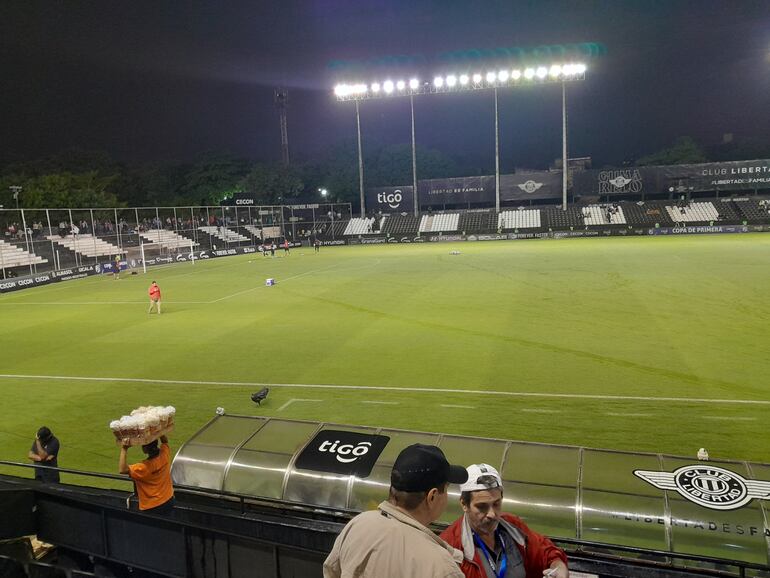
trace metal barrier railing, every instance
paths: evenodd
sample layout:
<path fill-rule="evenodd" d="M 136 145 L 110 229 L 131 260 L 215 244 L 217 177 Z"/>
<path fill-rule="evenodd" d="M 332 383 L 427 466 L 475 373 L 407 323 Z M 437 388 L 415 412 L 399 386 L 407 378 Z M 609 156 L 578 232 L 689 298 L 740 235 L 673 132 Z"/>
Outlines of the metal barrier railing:
<path fill-rule="evenodd" d="M 742 561 L 658 550 L 565 538 L 551 538 L 556 544 L 562 546 L 572 556 L 584 556 L 603 561 L 629 563 L 651 568 L 684 570 L 710 576 L 733 576 L 746 577 L 748 571 L 770 571 L 767 566 Z M 280 500 L 220 490 L 174 484 L 175 492 L 192 495 L 204 495 L 214 498 L 226 498 L 239 503 L 241 515 L 246 513 L 247 505 L 262 506 L 277 508 L 297 514 L 301 513 L 328 516 L 342 523 L 358 514 L 357 510 L 341 509 L 332 509 L 310 504 Z M 99 479 L 107 479 L 133 484 L 130 477 L 123 475 L 92 472 L 59 467 L 50 469 L 63 473 Z M 38 465 L 0 460 L 0 465 L 34 470 Z M 692 566 L 685 563 L 696 562 L 703 565 L 714 565 L 713 569 Z M 735 568 L 736 572 L 718 569 L 728 567 Z M 645 556 L 644 560 L 632 556 Z M 126 501 L 127 510 L 131 496 Z M 85 486 L 92 489 L 103 489 L 90 486 Z"/>

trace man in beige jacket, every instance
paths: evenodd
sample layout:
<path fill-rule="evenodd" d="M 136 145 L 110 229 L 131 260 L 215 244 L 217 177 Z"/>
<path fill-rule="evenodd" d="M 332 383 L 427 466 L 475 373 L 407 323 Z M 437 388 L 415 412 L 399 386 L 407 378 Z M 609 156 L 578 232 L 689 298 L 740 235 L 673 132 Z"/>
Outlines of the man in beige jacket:
<path fill-rule="evenodd" d="M 397 458 L 392 469 L 389 499 L 381 503 L 376 510 L 362 513 L 351 520 L 341 532 L 324 564 L 324 578 L 464 578 L 458 565 L 463 559 L 462 552 L 449 546 L 432 532 L 428 525 L 439 518 L 446 508 L 448 483 L 464 483 L 467 479 L 467 471 L 462 466 L 450 465 L 441 450 L 435 446 L 415 444 L 404 449 Z"/>

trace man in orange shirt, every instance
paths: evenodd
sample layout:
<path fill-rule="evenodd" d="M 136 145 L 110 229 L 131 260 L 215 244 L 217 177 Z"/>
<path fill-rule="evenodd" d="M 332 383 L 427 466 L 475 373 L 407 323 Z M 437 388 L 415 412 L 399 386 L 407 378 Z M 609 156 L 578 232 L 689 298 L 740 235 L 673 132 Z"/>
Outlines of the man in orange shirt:
<path fill-rule="evenodd" d="M 148 310 L 148 314 L 151 314 L 154 304 L 157 308 L 157 313 L 161 315 L 161 292 L 159 287 L 155 281 L 153 281 L 148 291 L 149 296 L 150 300 L 150 306 Z"/>
<path fill-rule="evenodd" d="M 143 453 L 147 454 L 147 458 L 141 462 L 131 465 L 127 464 L 127 455 L 128 445 L 122 445 L 119 462 L 119 473 L 128 474 L 135 483 L 136 491 L 139 501 L 139 509 L 148 513 L 163 515 L 171 515 L 174 507 L 174 494 L 171 476 L 171 469 L 170 451 L 167 436 L 160 436 L 161 444 L 158 448 L 158 440 L 142 446 Z"/>

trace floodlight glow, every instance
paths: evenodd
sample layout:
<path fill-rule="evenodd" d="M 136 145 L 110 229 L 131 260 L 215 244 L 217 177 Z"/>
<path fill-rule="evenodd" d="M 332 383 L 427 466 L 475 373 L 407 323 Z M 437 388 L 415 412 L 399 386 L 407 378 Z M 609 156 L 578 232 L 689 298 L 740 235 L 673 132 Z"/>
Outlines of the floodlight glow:
<path fill-rule="evenodd" d="M 385 93 L 389 94 L 393 92 L 394 88 L 394 84 L 392 81 L 388 80 L 383 83 L 383 88 L 385 92 Z"/>
<path fill-rule="evenodd" d="M 400 91 L 404 90 L 406 85 L 405 81 L 401 80 L 398 80 L 396 84 L 396 88 Z"/>
<path fill-rule="evenodd" d="M 575 68 L 573 64 L 567 64 L 562 67 L 562 74 L 565 76 L 572 76 L 574 73 L 574 68 Z"/>
<path fill-rule="evenodd" d="M 415 90 L 419 87 L 419 80 L 415 78 L 413 78 L 409 81 L 409 85 L 410 89 Z"/>
<path fill-rule="evenodd" d="M 550 76 L 555 78 L 559 76 L 561 74 L 562 70 L 560 65 L 553 65 L 550 67 L 549 74 Z"/>
<path fill-rule="evenodd" d="M 522 74 L 520 70 L 516 69 L 511 72 L 511 78 L 514 80 L 518 80 L 521 78 Z"/>
<path fill-rule="evenodd" d="M 372 92 L 376 94 L 379 93 L 381 87 L 380 84 L 375 82 L 376 83 L 372 83 L 371 88 Z"/>
<path fill-rule="evenodd" d="M 443 77 L 437 76 L 439 77 L 435 77 L 433 83 L 436 88 L 440 88 L 444 86 L 444 81 Z"/>
<path fill-rule="evenodd" d="M 490 83 L 494 83 L 497 77 L 496 73 L 491 71 L 486 73 L 486 82 L 492 84 Z"/>
<path fill-rule="evenodd" d="M 478 73 L 475 73 L 472 78 L 474 83 L 477 84 L 481 83 L 482 79 L 482 75 Z"/>
<path fill-rule="evenodd" d="M 455 86 L 457 82 L 457 77 L 453 75 L 448 75 L 446 78 L 446 82 L 447 86 L 451 88 Z M 466 78 L 466 84 L 467 82 L 467 76 Z"/>
<path fill-rule="evenodd" d="M 586 72 L 586 65 L 582 63 L 580 63 L 575 65 L 575 70 L 576 74 L 582 74 Z"/>
<path fill-rule="evenodd" d="M 536 71 L 536 74 L 538 78 L 542 79 L 546 77 L 548 73 L 548 70 L 544 67 L 538 67 Z"/>
<path fill-rule="evenodd" d="M 535 73 L 535 70 L 531 68 L 527 68 L 524 72 L 524 75 L 526 79 L 530 80 L 534 77 Z"/>
<path fill-rule="evenodd" d="M 505 82 L 508 80 L 509 76 L 509 72 L 507 70 L 503 70 L 498 72 L 497 76 L 500 82 Z"/>
<path fill-rule="evenodd" d="M 354 94 L 365 94 L 368 90 L 367 85 L 365 84 L 358 84 L 353 86 L 352 90 Z"/>

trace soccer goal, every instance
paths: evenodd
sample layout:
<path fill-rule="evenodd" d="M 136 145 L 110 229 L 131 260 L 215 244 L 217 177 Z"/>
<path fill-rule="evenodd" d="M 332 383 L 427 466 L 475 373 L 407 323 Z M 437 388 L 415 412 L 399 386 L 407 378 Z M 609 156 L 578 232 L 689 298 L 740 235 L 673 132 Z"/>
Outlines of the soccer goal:
<path fill-rule="evenodd" d="M 140 268 L 146 273 L 146 269 L 147 265 L 153 265 L 158 264 L 168 251 L 168 249 L 157 243 L 143 243 L 138 246 L 130 247 L 126 247 L 126 256 L 128 264 L 131 269 Z"/>

